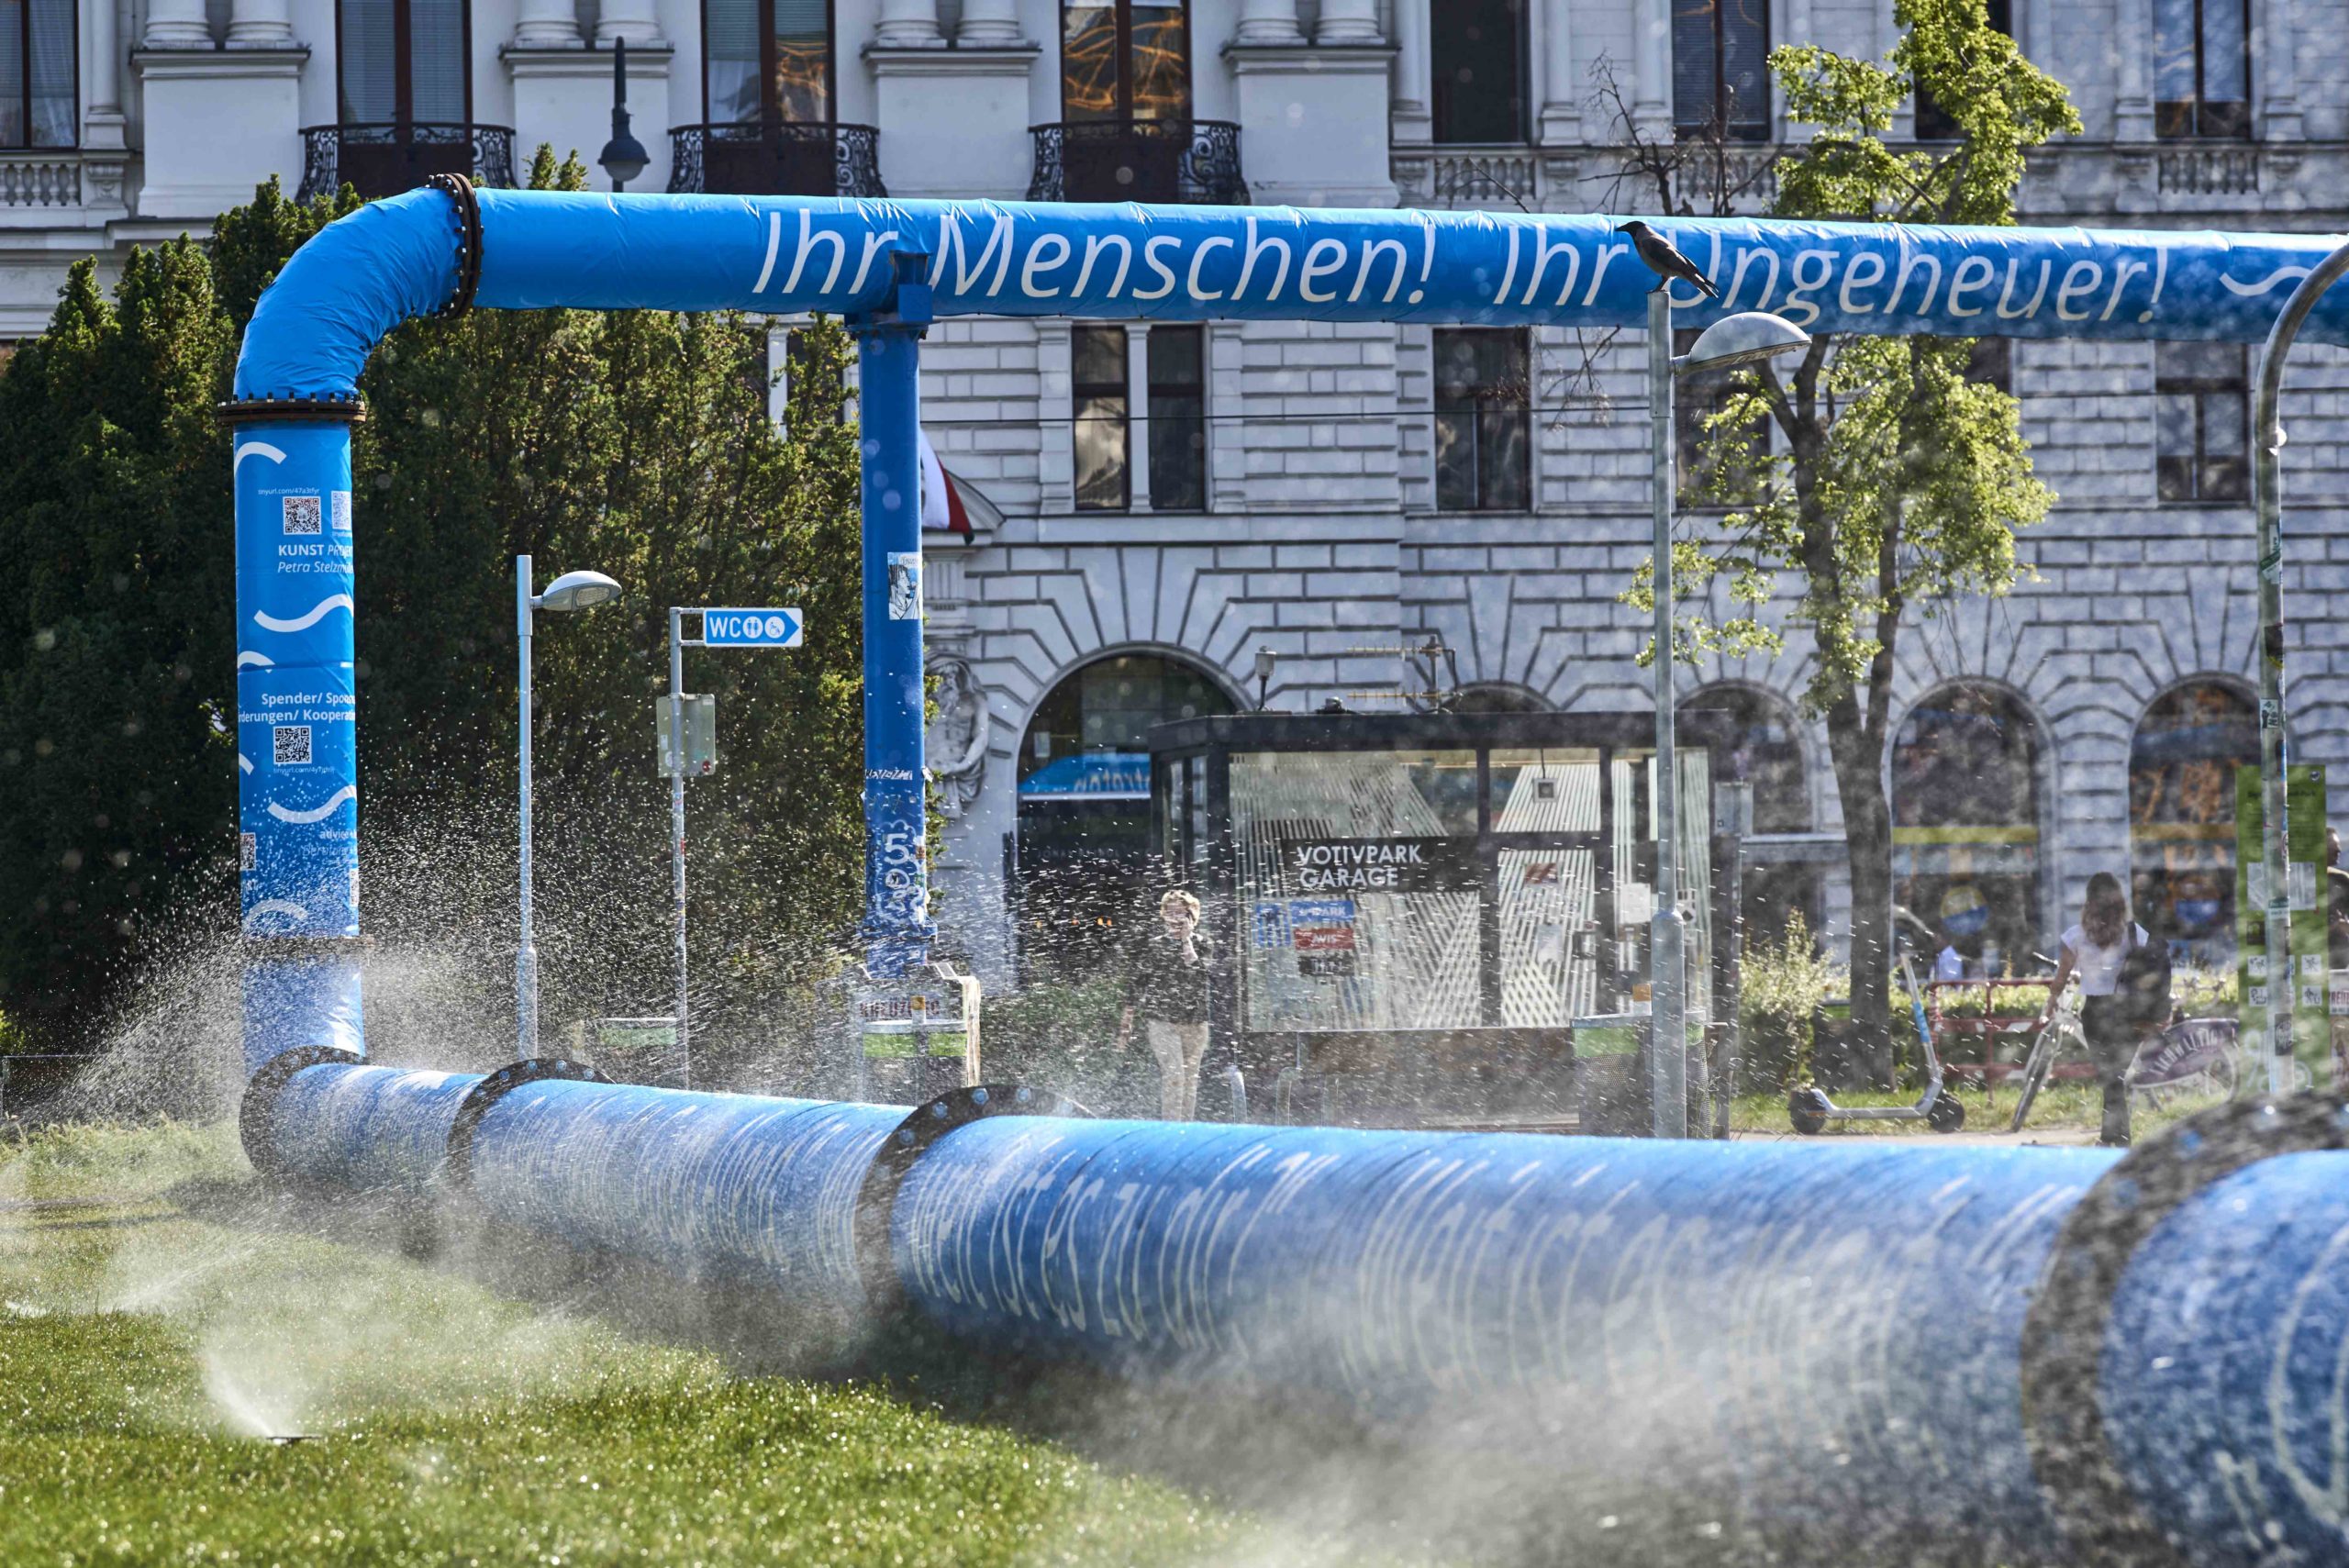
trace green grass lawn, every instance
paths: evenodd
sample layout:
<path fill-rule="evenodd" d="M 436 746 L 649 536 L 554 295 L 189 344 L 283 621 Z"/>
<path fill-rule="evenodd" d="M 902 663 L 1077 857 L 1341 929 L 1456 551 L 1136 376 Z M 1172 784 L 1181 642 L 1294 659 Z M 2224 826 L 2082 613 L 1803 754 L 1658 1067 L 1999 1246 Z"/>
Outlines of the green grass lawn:
<path fill-rule="evenodd" d="M 525 1304 L 387 1251 L 198 1215 L 178 1195 L 245 1179 L 231 1129 L 78 1129 L 0 1140 L 0 1563 L 664 1563 L 1044 1564 L 1308 1560 L 1323 1553 L 1155 1480 L 1117 1473 L 1070 1451 L 873 1387 L 740 1374 L 712 1351 L 632 1338 L 586 1312 Z M 317 1435 L 281 1446 L 262 1433 Z"/>

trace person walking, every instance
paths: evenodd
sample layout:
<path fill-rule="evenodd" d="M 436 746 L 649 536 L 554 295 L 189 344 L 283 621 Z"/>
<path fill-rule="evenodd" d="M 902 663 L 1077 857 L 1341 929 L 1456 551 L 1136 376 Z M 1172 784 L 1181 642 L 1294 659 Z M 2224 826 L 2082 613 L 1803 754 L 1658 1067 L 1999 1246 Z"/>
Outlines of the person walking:
<path fill-rule="evenodd" d="M 2077 976 L 2083 998 L 2081 1024 L 2103 1092 L 2099 1144 L 2125 1147 L 2131 1140 L 2127 1075 L 2140 1040 L 2167 1023 L 2169 972 L 2165 949 L 2155 948 L 2148 932 L 2131 918 L 2127 896 L 2117 876 L 2101 871 L 2089 878 L 2079 920 L 2061 936 L 2058 966 L 2040 1023 L 2043 1029 L 2051 1020 L 2069 982 Z"/>
<path fill-rule="evenodd" d="M 1130 1040 L 1138 1015 L 1143 1023 L 1146 1042 L 1160 1066 L 1160 1114 L 1170 1120 L 1191 1120 L 1196 1117 L 1200 1071 L 1208 1046 L 1211 946 L 1200 929 L 1201 906 L 1196 895 L 1177 888 L 1163 895 L 1159 905 L 1161 929 L 1144 940 L 1135 961 L 1120 1018 L 1118 1043 L 1122 1050 Z"/>

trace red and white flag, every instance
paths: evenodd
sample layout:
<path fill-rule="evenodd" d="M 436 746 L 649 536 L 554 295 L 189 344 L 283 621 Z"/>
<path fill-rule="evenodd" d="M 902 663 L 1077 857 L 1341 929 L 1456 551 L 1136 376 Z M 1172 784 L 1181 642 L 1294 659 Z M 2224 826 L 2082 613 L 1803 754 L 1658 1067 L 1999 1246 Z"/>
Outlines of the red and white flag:
<path fill-rule="evenodd" d="M 918 435 L 918 450 L 920 468 L 920 523 L 924 529 L 946 531 L 970 536 L 973 531 L 967 510 L 955 484 L 941 464 L 925 430 Z"/>

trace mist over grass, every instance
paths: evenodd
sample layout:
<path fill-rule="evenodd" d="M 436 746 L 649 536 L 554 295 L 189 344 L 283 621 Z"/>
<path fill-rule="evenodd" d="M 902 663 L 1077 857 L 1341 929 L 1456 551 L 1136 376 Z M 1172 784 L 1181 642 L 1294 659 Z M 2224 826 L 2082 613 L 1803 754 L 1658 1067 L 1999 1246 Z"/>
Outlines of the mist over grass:
<path fill-rule="evenodd" d="M 742 1374 L 715 1350 L 644 1340 L 563 1304 L 518 1300 L 389 1253 L 270 1227 L 190 1217 L 173 1195 L 219 1190 L 240 1166 L 230 1128 L 62 1128 L 0 1143 L 0 1563 L 241 1562 L 303 1563 L 814 1562 L 959 1565 L 1298 1561 L 1252 1524 L 1152 1479 L 1114 1473 L 1058 1445 L 948 1418 L 935 1407 L 878 1388 Z"/>

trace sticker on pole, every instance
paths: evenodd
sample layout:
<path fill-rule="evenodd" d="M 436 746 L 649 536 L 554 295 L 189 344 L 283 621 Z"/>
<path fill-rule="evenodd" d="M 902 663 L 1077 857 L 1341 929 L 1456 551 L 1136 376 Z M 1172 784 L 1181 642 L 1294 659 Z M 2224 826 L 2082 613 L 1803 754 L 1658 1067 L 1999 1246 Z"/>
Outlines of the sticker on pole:
<path fill-rule="evenodd" d="M 702 643 L 710 647 L 799 647 L 803 639 L 803 617 L 799 608 L 707 608 L 702 611 Z"/>

